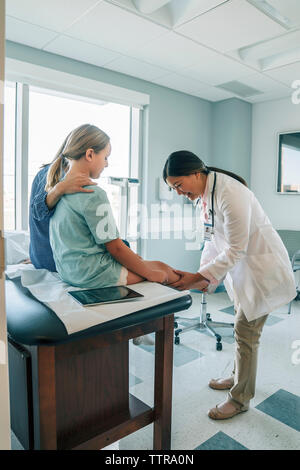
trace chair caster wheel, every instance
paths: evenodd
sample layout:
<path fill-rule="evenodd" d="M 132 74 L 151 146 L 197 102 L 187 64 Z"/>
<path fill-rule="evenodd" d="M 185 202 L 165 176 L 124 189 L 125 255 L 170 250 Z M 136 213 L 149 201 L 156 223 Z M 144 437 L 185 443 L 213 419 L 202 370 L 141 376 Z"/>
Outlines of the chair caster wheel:
<path fill-rule="evenodd" d="M 222 343 L 216 343 L 216 349 L 217 351 L 221 351 L 222 349 Z"/>
<path fill-rule="evenodd" d="M 178 328 L 178 324 L 175 320 L 174 324 L 174 328 L 178 329 L 176 328 Z"/>
<path fill-rule="evenodd" d="M 175 345 L 176 345 L 180 344 L 180 340 L 179 336 L 176 336 L 175 339 Z"/>

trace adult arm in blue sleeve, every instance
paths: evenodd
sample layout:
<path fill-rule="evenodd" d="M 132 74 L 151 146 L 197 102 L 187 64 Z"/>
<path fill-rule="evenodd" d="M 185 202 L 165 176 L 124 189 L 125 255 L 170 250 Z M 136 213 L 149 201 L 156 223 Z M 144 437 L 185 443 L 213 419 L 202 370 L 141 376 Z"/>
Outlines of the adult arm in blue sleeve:
<path fill-rule="evenodd" d="M 40 170 L 34 179 L 32 187 L 30 203 L 31 215 L 35 220 L 40 221 L 50 219 L 54 212 L 56 205 L 64 194 L 70 194 L 78 192 L 93 192 L 93 189 L 87 189 L 86 186 L 95 185 L 97 186 L 97 183 L 93 181 L 85 174 L 73 174 L 71 171 L 67 173 L 65 179 L 59 182 L 47 193 L 45 189 L 49 165 Z"/>
<path fill-rule="evenodd" d="M 47 206 L 46 199 L 48 194 L 45 189 L 48 167 L 44 167 L 38 172 L 33 181 L 32 185 L 30 203 L 31 215 L 35 220 L 39 221 L 43 220 L 48 219 L 52 216 L 55 211 L 55 206 L 51 209 Z"/>

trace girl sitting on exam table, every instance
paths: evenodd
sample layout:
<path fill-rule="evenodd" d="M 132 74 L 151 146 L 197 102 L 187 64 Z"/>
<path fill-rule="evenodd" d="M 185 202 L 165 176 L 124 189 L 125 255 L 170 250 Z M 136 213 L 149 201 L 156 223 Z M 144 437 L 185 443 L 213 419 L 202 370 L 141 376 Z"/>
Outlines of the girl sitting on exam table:
<path fill-rule="evenodd" d="M 145 280 L 167 284 L 175 282 L 179 279 L 179 275 L 175 273 L 171 267 L 159 261 L 146 261 L 132 251 L 119 237 L 119 233 L 114 220 L 110 204 L 105 191 L 96 185 L 86 187 L 94 192 L 66 194 L 62 196 L 50 221 L 50 242 L 57 271 L 62 279 L 69 284 L 83 288 L 95 288 L 111 286 L 134 284 Z M 61 178 L 66 159 L 69 163 L 68 175 L 80 175 L 94 179 L 98 179 L 103 170 L 108 166 L 108 159 L 111 152 L 110 138 L 101 130 L 94 125 L 84 124 L 73 130 L 67 137 L 48 171 L 46 191 L 51 190 Z"/>

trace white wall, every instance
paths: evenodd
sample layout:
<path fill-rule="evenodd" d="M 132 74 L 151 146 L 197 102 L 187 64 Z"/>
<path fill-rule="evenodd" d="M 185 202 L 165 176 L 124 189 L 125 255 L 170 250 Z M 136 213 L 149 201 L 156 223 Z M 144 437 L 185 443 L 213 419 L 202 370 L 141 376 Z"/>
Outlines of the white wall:
<path fill-rule="evenodd" d="M 251 172 L 251 189 L 255 194 L 276 229 L 300 230 L 300 195 L 280 195 L 276 193 L 277 159 L 277 132 L 288 131 L 300 131 L 300 105 L 293 104 L 291 98 L 255 104 L 253 105 L 252 116 L 252 149 Z"/>
<path fill-rule="evenodd" d="M 0 450 L 5 450 L 10 449 L 10 426 L 9 405 L 8 382 L 7 342 L 6 317 L 4 297 L 4 274 L 0 279 Z M 3 120 L 3 116 L 4 110 L 2 97 L 3 97 L 4 66 L 5 50 L 4 34 L 5 0 L 0 0 L 0 229 L 3 234 L 3 129 L 4 125 Z M 5 248 L 0 246 L 0 250 Z"/>

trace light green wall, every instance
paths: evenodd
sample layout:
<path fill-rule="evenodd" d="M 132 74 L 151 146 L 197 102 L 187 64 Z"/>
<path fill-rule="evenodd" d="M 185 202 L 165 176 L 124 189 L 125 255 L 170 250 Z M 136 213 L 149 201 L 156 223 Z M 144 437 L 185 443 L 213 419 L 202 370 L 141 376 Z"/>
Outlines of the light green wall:
<path fill-rule="evenodd" d="M 213 109 L 212 114 L 213 118 L 212 123 L 212 161 L 214 166 L 231 171 L 238 174 L 244 178 L 250 186 L 251 170 L 251 147 L 252 125 L 252 104 L 235 98 L 218 102 L 213 104 Z"/>

